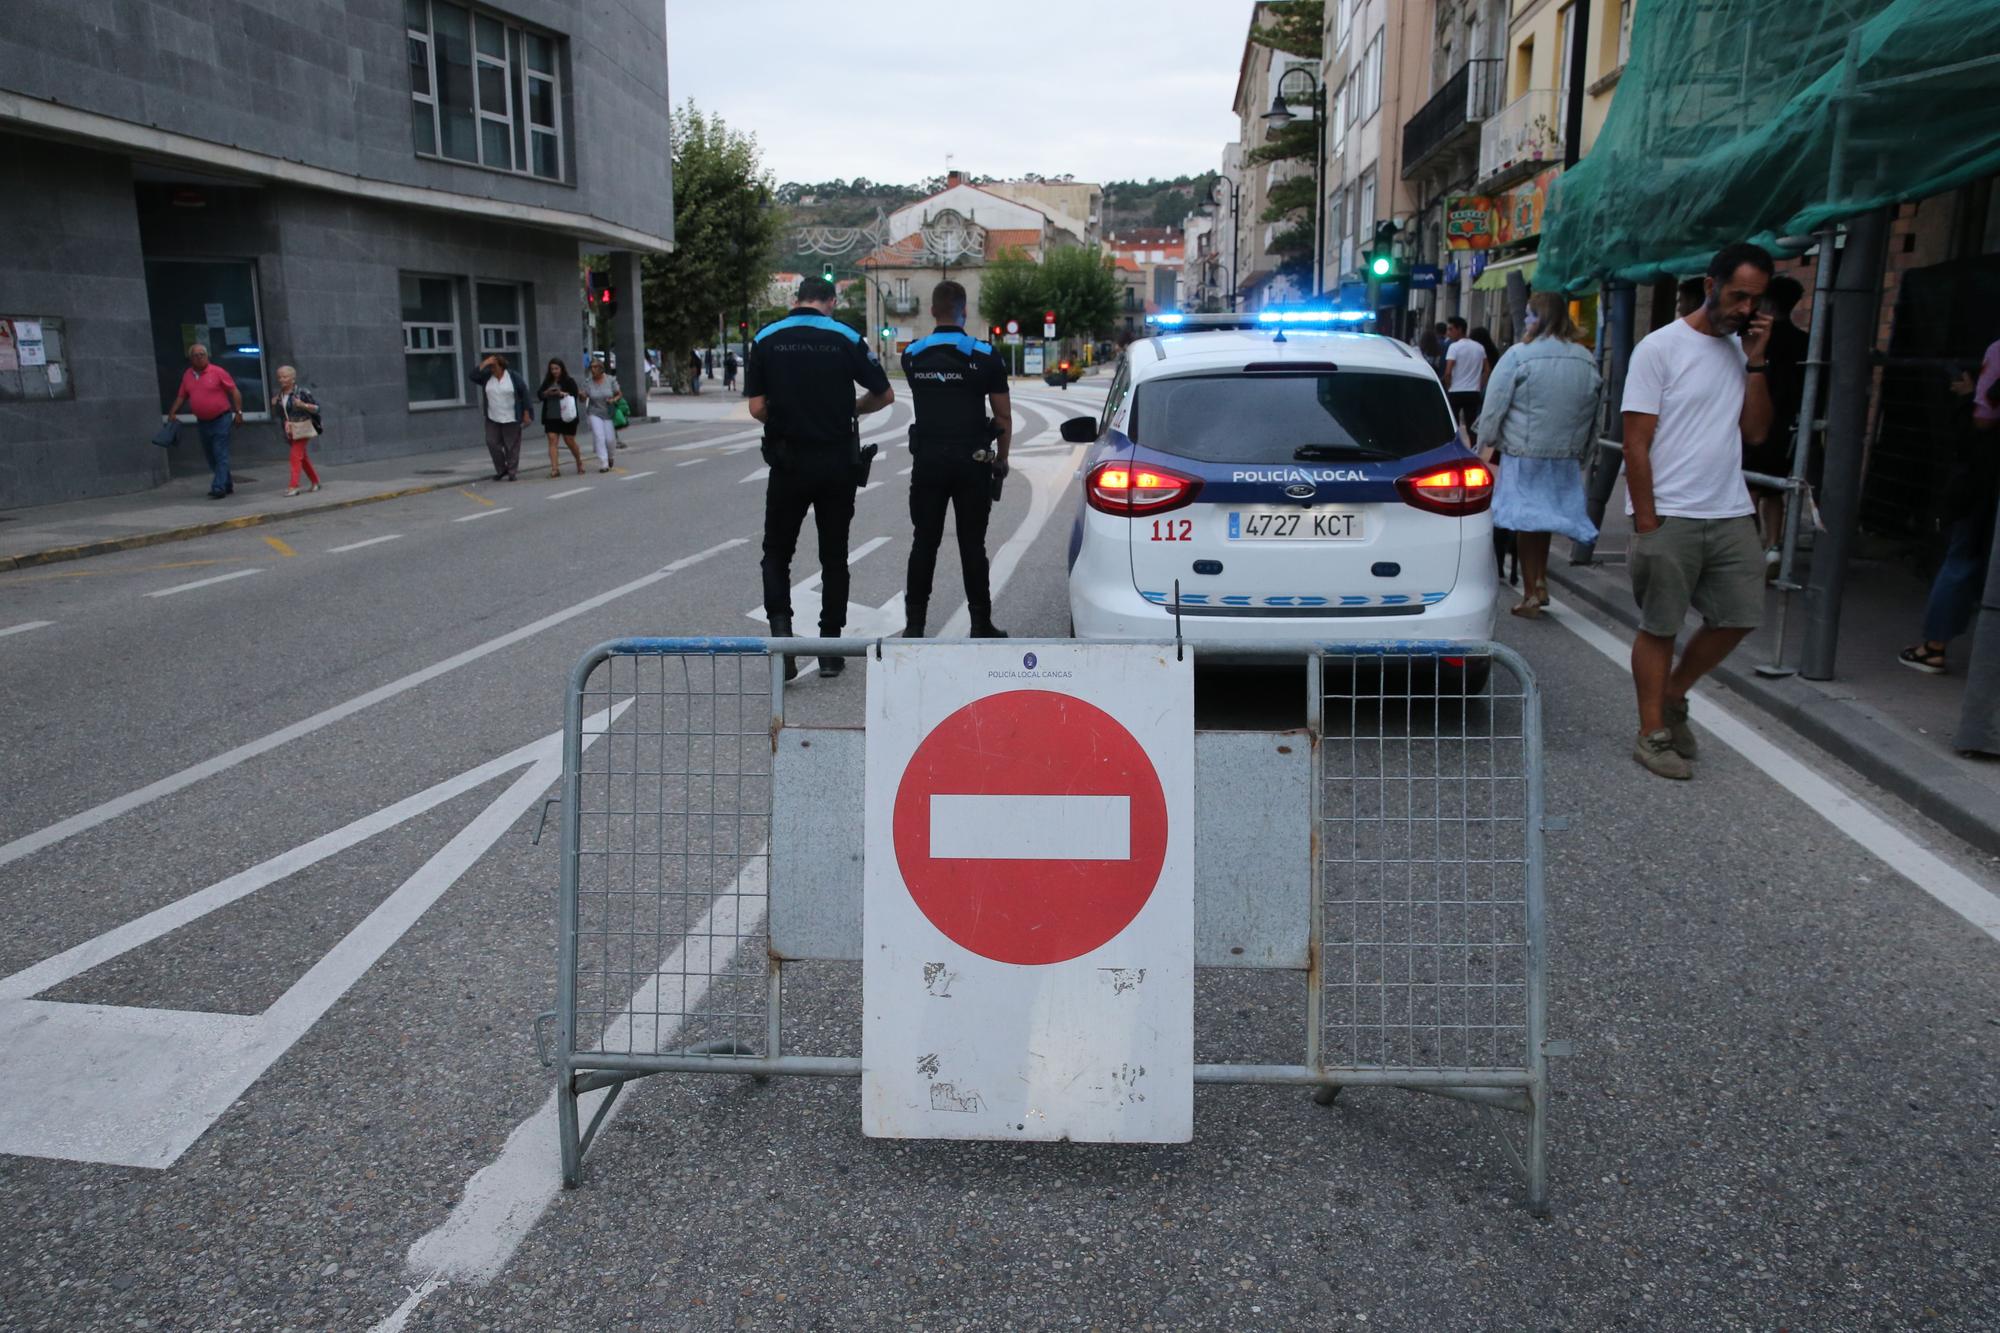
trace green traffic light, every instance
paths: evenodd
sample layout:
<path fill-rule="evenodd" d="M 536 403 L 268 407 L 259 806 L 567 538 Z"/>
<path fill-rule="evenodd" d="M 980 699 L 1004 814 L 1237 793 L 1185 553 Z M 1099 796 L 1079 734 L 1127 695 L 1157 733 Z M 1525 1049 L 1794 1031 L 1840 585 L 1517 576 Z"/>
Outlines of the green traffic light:
<path fill-rule="evenodd" d="M 1392 262 L 1388 256 L 1378 256 L 1372 261 L 1371 268 L 1376 276 L 1386 276 L 1391 272 Z"/>

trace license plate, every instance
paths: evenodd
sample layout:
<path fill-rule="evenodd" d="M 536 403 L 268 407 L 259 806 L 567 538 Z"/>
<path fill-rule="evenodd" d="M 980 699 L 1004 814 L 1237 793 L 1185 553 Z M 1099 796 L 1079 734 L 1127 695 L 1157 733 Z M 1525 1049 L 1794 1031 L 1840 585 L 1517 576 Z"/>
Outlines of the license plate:
<path fill-rule="evenodd" d="M 1228 539 L 1232 541 L 1270 540 L 1289 541 L 1339 540 L 1363 540 L 1362 515 L 1356 511 L 1289 509 L 1274 508 L 1228 512 Z"/>

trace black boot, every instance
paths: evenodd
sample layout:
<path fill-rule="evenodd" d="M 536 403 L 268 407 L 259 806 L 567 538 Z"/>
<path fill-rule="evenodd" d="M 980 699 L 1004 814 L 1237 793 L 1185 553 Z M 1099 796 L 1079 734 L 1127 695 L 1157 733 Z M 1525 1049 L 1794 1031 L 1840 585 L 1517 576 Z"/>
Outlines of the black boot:
<path fill-rule="evenodd" d="M 792 622 L 789 616 L 775 616 L 771 618 L 770 629 L 772 638 L 789 638 L 793 636 Z M 786 681 L 794 680 L 798 674 L 797 660 L 795 656 L 788 654 L 783 657 L 783 674 Z"/>
<path fill-rule="evenodd" d="M 818 658 L 819 672 L 822 678 L 829 679 L 842 675 L 845 669 L 847 659 L 843 656 L 831 655 L 823 655 Z M 829 627 L 823 623 L 820 628 L 820 637 L 829 639 L 841 637 L 844 626 Z"/>
<path fill-rule="evenodd" d="M 919 639 L 926 636 L 927 602 L 906 599 L 906 624 L 901 636 L 910 639 Z"/>
<path fill-rule="evenodd" d="M 1009 637 L 1007 632 L 995 626 L 990 617 L 990 611 L 984 612 L 972 612 L 970 618 L 970 637 L 977 639 L 1003 639 Z"/>

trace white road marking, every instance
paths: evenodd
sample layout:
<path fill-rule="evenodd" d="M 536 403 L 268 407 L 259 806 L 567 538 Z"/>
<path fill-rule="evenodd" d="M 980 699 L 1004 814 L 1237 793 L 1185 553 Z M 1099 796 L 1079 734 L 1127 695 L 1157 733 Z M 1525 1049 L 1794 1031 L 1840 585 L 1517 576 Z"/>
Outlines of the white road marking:
<path fill-rule="evenodd" d="M 860 488 L 856 492 L 857 498 L 872 491 L 882 488 L 886 483 L 880 480 L 871 482 Z"/>
<path fill-rule="evenodd" d="M 771 469 L 768 465 L 757 469 L 740 480 L 739 484 L 753 483 L 770 477 Z"/>
<path fill-rule="evenodd" d="M 593 486 L 584 486 L 546 495 L 545 499 L 553 501 L 581 494 L 593 489 Z"/>
<path fill-rule="evenodd" d="M 896 475 L 902 476 L 909 475 L 913 472 L 913 465 L 900 468 Z"/>
<path fill-rule="evenodd" d="M 620 480 L 625 481 L 629 481 L 636 480 L 656 475 L 656 471 L 648 471 L 625 474 L 620 475 Z"/>
<path fill-rule="evenodd" d="M 186 592 L 250 576 L 263 572 L 261 568 L 249 568 L 207 578 L 144 594 L 150 598 L 157 598 Z"/>
<path fill-rule="evenodd" d="M 403 534 L 390 534 L 360 541 L 333 548 L 329 548 L 327 553 L 340 553 L 364 548 L 400 539 Z"/>
<path fill-rule="evenodd" d="M 697 457 L 676 463 L 675 466 L 682 468 L 699 464 L 709 460 L 704 457 Z"/>
<path fill-rule="evenodd" d="M 68 951 L 0 982 L 0 1089 L 16 1090 L 0 1096 L 0 1153 L 156 1169 L 169 1168 L 407 932 L 561 776 L 563 736 L 561 730 L 506 755 Z M 124 953 L 497 776 L 525 766 L 525 771 L 259 1015 L 39 1001 L 30 997 L 111 957 Z M 586 721 L 583 742 L 591 745 L 630 704 L 628 699 Z"/>
<path fill-rule="evenodd" d="M 820 586 L 824 571 L 820 570 L 794 585 L 791 590 L 794 626 L 808 635 L 816 632 L 822 604 Z M 888 537 L 880 536 L 867 541 L 849 553 L 848 562 L 850 567 L 892 540 Z M 745 613 L 749 618 L 768 624 L 768 611 L 761 604 Z M 855 635 L 866 635 L 869 631 L 860 628 L 861 621 L 857 617 L 848 632 Z"/>
<path fill-rule="evenodd" d="M 933 794 L 929 799 L 929 856 L 935 859 L 1014 860 L 1130 860 L 1130 797 L 1113 795 Z"/>
<path fill-rule="evenodd" d="M 453 519 L 452 521 L 459 523 L 482 519 L 511 511 L 511 507 L 498 507 L 485 510 Z"/>
<path fill-rule="evenodd" d="M 522 641 L 659 582 L 679 572 L 746 543 L 747 538 L 732 538 L 665 566 L 659 570 L 583 600 L 433 664 L 118 797 L 89 808 L 35 832 L 0 845 L 0 867 L 227 770 Z"/>
<path fill-rule="evenodd" d="M 1996 941 L 2000 941 L 2000 896 L 1921 845 L 1869 804 L 1821 774 L 1749 725 L 1708 692 L 1690 694 L 1691 718 L 1797 797 L 1803 804 L 1893 870 Z M 1631 645 L 1562 602 L 1551 602 L 1547 609 L 1570 631 L 1622 667 L 1629 663 Z"/>
<path fill-rule="evenodd" d="M 529 1234 L 561 1191 L 556 1102 L 553 1095 L 512 1131 L 499 1157 L 472 1177 L 465 1192 L 443 1224 L 411 1246 L 407 1262 L 422 1284 L 373 1333 L 397 1333 L 424 1298 L 449 1279 L 485 1284 L 504 1271 L 521 1241 Z M 761 851 L 745 867 L 755 882 L 739 881 L 712 901 L 707 917 L 693 927 L 686 939 L 697 942 L 755 936 L 763 927 L 764 860 Z M 1038 486 L 1037 499 L 1001 552 L 1011 559 L 993 564 L 992 591 L 997 597 L 1056 507 L 1054 497 L 1044 503 Z M 700 974 L 682 977 L 687 961 L 683 945 L 634 996 L 634 1003 L 612 1026 L 626 1022 L 632 1012 L 658 1012 L 658 1006 L 640 1003 L 656 991 L 662 976 L 689 987 L 680 1011 L 693 1012 L 705 995 L 711 977 Z M 579 1115 L 587 1125 L 605 1093 L 595 1092 L 580 1100 Z M 606 1124 L 635 1099 L 630 1089 L 606 1114 Z M 1065 471 L 1053 488 L 1060 495 L 1069 474 Z M 900 595 L 878 611 L 884 614 L 901 603 Z M 743 912 L 746 897 L 757 907 L 754 913 Z M 962 607 L 952 620 L 963 621 L 966 613 Z"/>
<path fill-rule="evenodd" d="M 51 625 L 55 622 L 41 620 L 17 624 L 0 630 L 0 638 L 26 632 Z"/>

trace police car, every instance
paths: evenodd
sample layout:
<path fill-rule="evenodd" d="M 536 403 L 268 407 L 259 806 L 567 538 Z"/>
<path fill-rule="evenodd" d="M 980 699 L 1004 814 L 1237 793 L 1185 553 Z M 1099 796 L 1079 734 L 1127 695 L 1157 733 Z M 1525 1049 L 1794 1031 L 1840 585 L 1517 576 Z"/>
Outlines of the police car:
<path fill-rule="evenodd" d="M 1090 444 L 1069 552 L 1069 595 L 1074 634 L 1085 639 L 1162 639 L 1179 632 L 1188 640 L 1233 638 L 1275 643 L 1410 639 L 1475 641 L 1492 637 L 1498 594 L 1490 512 L 1494 473 L 1460 443 L 1444 391 L 1428 364 L 1398 340 L 1356 331 L 1335 311 L 1265 311 L 1239 316 L 1160 315 L 1151 337 L 1129 345 L 1114 375 L 1101 418 L 1075 417 L 1062 426 L 1065 440 Z M 1483 686 L 1483 658 L 1465 673 L 1465 688 Z"/>

